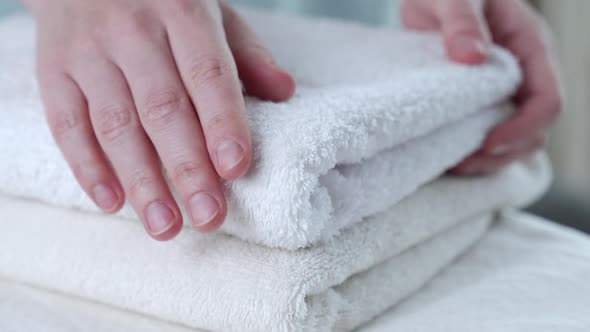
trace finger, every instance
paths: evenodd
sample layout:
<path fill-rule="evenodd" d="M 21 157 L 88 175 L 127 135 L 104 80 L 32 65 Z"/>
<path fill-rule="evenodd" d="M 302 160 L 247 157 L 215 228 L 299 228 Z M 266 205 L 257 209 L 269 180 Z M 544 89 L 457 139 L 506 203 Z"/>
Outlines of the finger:
<path fill-rule="evenodd" d="M 79 61 L 73 65 L 72 73 L 88 100 L 91 121 L 98 140 L 106 154 L 110 159 L 117 174 L 133 207 L 141 218 L 149 234 L 154 238 L 160 240 L 167 240 L 177 235 L 182 225 L 182 217 L 159 168 L 159 162 L 147 136 L 140 125 L 129 89 L 120 71 L 114 64 L 103 58 L 91 56 L 84 61 Z"/>
<path fill-rule="evenodd" d="M 245 107 L 235 63 L 226 41 L 222 24 L 220 11 L 216 2 L 199 2 L 200 6 L 191 10 L 186 10 L 168 23 L 168 32 L 171 48 L 185 86 L 197 111 L 205 137 L 210 157 L 218 174 L 225 179 L 234 179 L 246 173 L 252 160 L 252 153 L 250 133 L 245 113 Z"/>
<path fill-rule="evenodd" d="M 460 63 L 473 64 L 482 63 L 487 59 L 490 45 L 490 38 L 488 28 L 484 16 L 483 0 L 447 0 L 438 2 L 438 9 L 440 22 L 446 48 L 449 58 Z"/>
<path fill-rule="evenodd" d="M 490 2 L 490 19 L 493 29 L 494 38 L 511 50 L 520 61 L 524 79 L 516 99 L 518 110 L 510 119 L 492 131 L 484 145 L 485 150 L 491 152 L 515 141 L 520 140 L 530 132 L 542 132 L 548 129 L 562 111 L 562 93 L 554 58 L 550 51 L 551 47 L 548 34 L 543 32 L 542 25 L 522 3 L 516 2 L 516 6 L 511 6 L 512 10 L 508 11 L 494 2 Z M 501 20 L 504 24 L 497 24 Z"/>
<path fill-rule="evenodd" d="M 489 133 L 483 145 L 483 150 L 491 154 L 500 153 L 508 149 L 516 143 L 527 140 L 531 135 L 541 135 L 548 130 L 548 129 L 555 120 L 561 107 L 550 100 L 554 99 L 559 100 L 559 97 L 551 98 L 548 94 L 543 95 L 531 96 L 527 101 L 520 105 L 518 110 L 507 120 L 496 127 Z"/>
<path fill-rule="evenodd" d="M 509 164 L 515 161 L 526 157 L 538 150 L 545 144 L 546 138 L 542 135 L 538 135 L 530 138 L 526 141 L 515 144 L 511 149 L 501 154 L 491 154 L 481 150 L 476 153 L 449 171 L 453 174 L 462 175 L 479 175 L 490 174 L 498 171 Z"/>
<path fill-rule="evenodd" d="M 162 161 L 189 213 L 192 224 L 202 230 L 212 230 L 219 227 L 226 215 L 225 201 L 218 176 L 209 158 L 203 134 L 196 114 L 176 68 L 165 35 L 138 32 L 120 40 L 124 45 L 113 45 L 114 58 L 126 77 L 131 90 L 140 119 L 143 126 L 154 145 Z M 135 56 L 136 50 L 141 50 L 142 57 Z"/>
<path fill-rule="evenodd" d="M 85 98 L 77 85 L 67 74 L 57 72 L 52 69 L 41 69 L 38 76 L 40 82 L 43 99 L 45 106 L 48 123 L 54 138 L 79 183 L 84 190 L 94 201 L 97 206 L 106 212 L 113 213 L 120 209 L 124 202 L 124 192 L 102 151 L 93 132 L 89 117 Z"/>
<path fill-rule="evenodd" d="M 290 98 L 293 94 L 295 90 L 295 82 L 293 78 L 290 74 L 276 66 L 269 51 L 263 47 L 255 34 L 237 13 L 229 6 L 222 4 L 223 20 L 228 43 L 233 54 L 238 70 L 239 76 L 243 83 L 247 93 L 261 98 L 277 102 L 284 101 Z"/>

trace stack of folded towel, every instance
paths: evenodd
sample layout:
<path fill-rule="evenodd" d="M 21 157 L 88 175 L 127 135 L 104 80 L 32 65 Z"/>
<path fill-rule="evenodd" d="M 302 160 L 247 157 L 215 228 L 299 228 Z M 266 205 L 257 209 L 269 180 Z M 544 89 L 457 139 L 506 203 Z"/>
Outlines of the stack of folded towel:
<path fill-rule="evenodd" d="M 495 216 L 494 212 L 504 207 L 526 205 L 545 190 L 551 173 L 543 154 L 511 166 L 497 175 L 479 178 L 440 177 L 445 171 L 478 148 L 489 129 L 511 113 L 506 103 L 521 79 L 516 61 L 502 49 L 493 49 L 490 62 L 480 66 L 463 66 L 447 61 L 439 35 L 382 30 L 320 19 L 303 19 L 251 11 L 242 12 L 280 64 L 296 76 L 299 90 L 292 100 L 282 104 L 246 99 L 255 148 L 255 165 L 246 177 L 226 184 L 230 212 L 220 234 L 201 235 L 186 228 L 177 239 L 163 244 L 149 239 L 138 222 L 119 218 L 136 219 L 128 206 L 117 217 L 86 213 L 96 210 L 76 183 L 45 126 L 34 75 L 34 24 L 29 17 L 15 17 L 0 23 L 0 144 L 2 150 L 0 181 L 0 276 L 199 328 L 214 330 L 263 331 L 352 330 L 415 292 L 478 240 Z M 32 199 L 60 207 L 38 206 L 21 199 Z"/>

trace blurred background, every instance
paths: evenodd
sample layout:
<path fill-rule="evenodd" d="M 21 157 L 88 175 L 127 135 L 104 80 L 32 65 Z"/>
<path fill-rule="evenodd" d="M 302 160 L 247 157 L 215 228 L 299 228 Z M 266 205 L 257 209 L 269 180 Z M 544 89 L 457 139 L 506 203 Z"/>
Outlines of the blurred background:
<path fill-rule="evenodd" d="M 553 0 L 534 0 L 533 4 L 546 19 L 555 36 L 555 46 L 561 66 L 565 88 L 565 111 L 551 132 L 548 148 L 555 170 L 555 180 L 553 188 L 543 200 L 533 207 L 536 212 L 547 217 L 590 232 L 590 67 L 590 39 L 587 35 L 590 25 L 586 14 L 590 12 L 590 1 L 580 0 L 557 1 Z"/>
<path fill-rule="evenodd" d="M 560 60 L 566 92 L 565 105 L 565 112 L 551 132 L 548 148 L 555 170 L 555 182 L 548 194 L 539 202 L 530 209 L 534 212 L 552 220 L 572 226 L 590 233 L 590 38 L 586 35 L 590 28 L 590 21 L 586 18 L 590 10 L 590 0 L 570 0 L 566 1 L 546 0 L 529 0 L 545 18 L 555 35 L 555 48 Z M 301 15 L 329 16 L 353 20 L 374 25 L 381 25 L 399 27 L 398 10 L 400 0 L 230 0 L 232 3 L 259 7 Z M 16 12 L 22 10 L 16 0 L 0 0 L 0 16 Z"/>

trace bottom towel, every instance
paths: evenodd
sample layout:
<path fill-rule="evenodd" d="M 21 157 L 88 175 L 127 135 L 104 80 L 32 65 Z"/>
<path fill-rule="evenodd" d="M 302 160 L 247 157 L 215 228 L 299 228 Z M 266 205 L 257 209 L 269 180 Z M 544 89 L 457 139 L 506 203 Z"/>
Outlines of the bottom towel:
<path fill-rule="evenodd" d="M 590 297 L 590 284 L 587 279 L 590 274 L 590 237 L 572 230 L 524 213 L 511 211 L 502 215 L 476 246 L 413 296 L 358 330 L 358 332 L 389 332 L 393 331 L 414 332 L 520 332 L 524 331 L 549 332 L 577 332 L 588 331 L 590 324 L 590 310 L 587 304 Z M 106 306 L 5 281 L 0 279 L 0 332 L 29 332 L 33 331 L 54 332 L 204 332 Z"/>
<path fill-rule="evenodd" d="M 303 252 L 274 251 L 261 246 L 253 246 L 229 237 L 217 237 L 210 239 L 193 234 L 182 235 L 174 246 L 162 246 L 136 234 L 141 227 L 121 227 L 135 224 L 109 220 L 96 216 L 86 216 L 46 206 L 38 206 L 37 218 L 42 217 L 46 221 L 21 222 L 9 232 L 12 240 L 1 238 L 1 270 L 4 277 L 99 301 L 103 303 L 147 314 L 193 327 L 224 331 L 303 331 L 348 330 L 379 314 L 419 288 L 481 236 L 492 216 L 482 216 L 455 226 L 443 233 L 408 250 L 404 232 L 397 235 L 391 230 L 389 234 L 393 241 L 385 244 L 385 237 L 377 237 L 368 229 L 356 231 L 341 243 L 334 243 L 321 251 Z M 2 213 L 22 214 L 30 203 L 4 199 L 0 203 Z M 365 243 L 366 247 L 385 260 L 368 269 L 364 266 L 369 258 L 357 245 L 365 241 L 361 239 L 372 239 L 376 243 Z M 413 242 L 426 235 L 429 226 L 423 225 L 412 234 Z M 39 236 L 29 243 L 16 243 L 21 236 L 33 233 Z M 384 257 L 382 247 L 393 253 L 402 252 L 390 258 Z M 103 225 L 109 227 L 113 234 L 105 234 Z M 55 240 L 60 242 L 59 248 L 55 248 Z M 434 228 L 444 227 L 444 222 Z M 357 271 L 350 279 L 351 271 Z M 6 256 L 12 256 L 7 263 Z M 112 242 L 104 241 L 110 237 Z"/>
<path fill-rule="evenodd" d="M 541 193 L 547 186 L 549 179 L 547 162 L 541 155 L 526 162 L 513 166 L 494 176 L 472 180 L 444 178 L 425 186 L 390 210 L 370 218 L 345 231 L 332 241 L 317 247 L 292 252 L 253 245 L 225 235 L 202 235 L 192 232 L 183 232 L 177 240 L 169 243 L 154 242 L 144 235 L 139 224 L 110 217 L 84 214 L 41 205 L 31 210 L 31 203 L 4 197 L 0 199 L 0 275 L 5 278 L 81 297 L 197 328 L 228 331 L 350 330 L 378 315 L 421 287 L 482 235 L 491 219 L 491 211 L 502 206 L 525 204 Z"/>

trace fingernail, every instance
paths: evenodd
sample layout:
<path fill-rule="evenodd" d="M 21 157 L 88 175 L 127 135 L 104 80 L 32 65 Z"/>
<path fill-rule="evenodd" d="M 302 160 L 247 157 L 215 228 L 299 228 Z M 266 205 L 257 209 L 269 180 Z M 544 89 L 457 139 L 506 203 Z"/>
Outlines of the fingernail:
<path fill-rule="evenodd" d="M 92 193 L 95 201 L 98 206 L 102 209 L 106 211 L 110 211 L 116 208 L 119 202 L 119 199 L 115 192 L 107 186 L 103 184 L 99 184 L 92 189 Z"/>
<path fill-rule="evenodd" d="M 219 165 L 224 171 L 229 171 L 236 167 L 244 158 L 244 150 L 241 145 L 236 142 L 232 140 L 227 140 L 222 143 L 218 146 L 216 154 Z"/>
<path fill-rule="evenodd" d="M 512 147 L 509 145 L 505 144 L 503 145 L 499 145 L 493 148 L 491 152 L 493 155 L 497 156 L 504 155 L 506 154 L 512 150 Z"/>
<path fill-rule="evenodd" d="M 146 215 L 148 231 L 153 235 L 159 235 L 164 233 L 170 229 L 174 225 L 175 215 L 169 207 L 163 203 L 159 202 L 153 202 L 148 205 L 146 211 Z"/>
<path fill-rule="evenodd" d="M 467 56 L 475 54 L 480 55 L 488 55 L 488 49 L 485 43 L 480 39 L 469 36 L 461 36 L 454 38 L 452 42 L 453 44 L 452 46 L 454 51 L 462 55 Z"/>
<path fill-rule="evenodd" d="M 202 226 L 212 221 L 219 213 L 219 205 L 217 201 L 210 195 L 202 192 L 194 195 L 189 201 L 189 205 L 191 216 L 192 221 L 195 226 Z"/>

